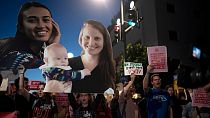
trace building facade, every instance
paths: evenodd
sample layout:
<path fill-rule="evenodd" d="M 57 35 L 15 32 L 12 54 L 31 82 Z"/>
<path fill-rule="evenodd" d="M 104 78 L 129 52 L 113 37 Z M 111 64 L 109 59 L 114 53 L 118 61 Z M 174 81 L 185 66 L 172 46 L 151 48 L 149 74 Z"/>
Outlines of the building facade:
<path fill-rule="evenodd" d="M 135 5 L 139 12 L 139 15 L 143 17 L 143 20 L 140 28 L 134 28 L 126 33 L 126 43 L 130 42 L 133 43 L 140 40 L 144 46 L 161 46 L 165 45 L 167 47 L 167 51 L 169 59 L 178 61 L 182 64 L 192 67 L 198 66 L 194 59 L 192 57 L 192 50 L 193 46 L 195 46 L 203 49 L 207 39 L 209 38 L 208 33 L 209 33 L 208 26 L 209 26 L 206 14 L 208 13 L 209 9 L 208 7 L 205 7 L 205 3 L 203 1 L 193 0 L 141 0 L 135 0 Z M 119 42 L 113 45 L 113 49 L 114 57 L 118 57 L 120 53 L 123 53 L 124 49 L 124 45 L 123 41 L 119 41 Z M 124 7 L 125 9 L 125 20 L 126 20 L 128 8 Z M 129 6 L 129 2 L 132 0 L 128 0 L 125 2 L 125 6 Z M 113 31 L 111 31 L 112 38 L 115 39 Z"/>

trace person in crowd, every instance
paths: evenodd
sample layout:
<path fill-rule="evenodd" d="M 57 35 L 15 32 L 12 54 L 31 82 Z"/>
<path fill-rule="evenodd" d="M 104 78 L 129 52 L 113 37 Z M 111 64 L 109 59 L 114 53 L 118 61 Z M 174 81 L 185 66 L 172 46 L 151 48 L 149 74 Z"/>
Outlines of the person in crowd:
<path fill-rule="evenodd" d="M 115 91 L 111 88 L 110 88 L 106 90 L 103 94 L 106 100 L 107 105 L 110 109 L 111 107 L 111 102 L 113 98 L 114 92 Z"/>
<path fill-rule="evenodd" d="M 74 118 L 74 112 L 72 107 L 69 103 L 68 110 L 68 111 L 66 115 L 66 118 Z"/>
<path fill-rule="evenodd" d="M 205 91 L 206 91 L 208 96 L 210 97 L 210 82 L 203 87 Z"/>
<path fill-rule="evenodd" d="M 121 118 L 121 116 L 119 106 L 119 101 L 118 103 L 119 97 L 119 91 L 117 90 L 115 90 L 113 98 L 111 101 L 110 108 L 111 106 L 112 116 L 114 118 Z"/>
<path fill-rule="evenodd" d="M 80 102 L 80 103 L 79 107 L 75 110 L 74 116 L 76 116 L 73 118 L 94 118 L 96 117 L 95 114 L 93 107 L 93 103 L 92 99 L 91 94 L 87 93 L 80 93 L 78 94 L 78 98 Z M 76 107 L 72 108 L 75 109 L 75 108 Z"/>
<path fill-rule="evenodd" d="M 95 99 L 93 104 L 95 105 L 93 105 L 96 116 L 96 118 L 112 118 L 112 113 L 107 101 L 104 95 L 102 94 L 97 94 L 96 98 Z"/>
<path fill-rule="evenodd" d="M 143 80 L 143 87 L 147 101 L 148 118 L 172 118 L 172 110 L 170 106 L 170 99 L 168 94 L 166 90 L 162 89 L 161 88 L 161 79 L 159 75 L 160 74 L 155 74 L 151 75 L 150 80 L 153 87 L 151 89 L 149 86 L 149 74 L 152 73 L 153 69 L 154 69 L 152 65 L 148 65 L 147 67 L 147 71 L 145 76 Z"/>
<path fill-rule="evenodd" d="M 71 106 L 69 110 L 70 110 L 71 116 L 74 117 L 76 111 L 80 106 L 81 103 L 79 99 L 79 94 L 81 93 L 71 93 L 69 94 L 68 95 L 68 99 L 70 106 Z"/>
<path fill-rule="evenodd" d="M 177 99 L 178 98 L 180 106 L 181 104 L 182 110 L 182 117 L 188 117 L 189 113 L 191 117 L 191 114 L 192 116 L 191 112 L 188 111 L 191 111 L 191 106 L 190 108 L 191 104 L 191 100 L 189 92 L 185 90 L 187 89 L 180 87 L 178 89 Z"/>
<path fill-rule="evenodd" d="M 25 2 L 27 3 L 23 4 L 18 14 L 17 29 L 15 36 L 16 37 L 10 38 L 5 38 L 1 40 L 0 41 L 0 70 L 3 70 L 16 69 L 21 65 L 23 65 L 26 69 L 29 68 L 37 68 L 41 65 L 43 64 L 42 58 L 43 54 L 43 47 L 52 43 L 58 43 L 60 39 L 60 31 L 58 26 L 56 22 L 53 20 L 51 12 L 46 6 L 37 2 Z"/>
<path fill-rule="evenodd" d="M 71 67 L 69 66 L 68 65 L 68 53 L 66 49 L 63 45 L 57 43 L 53 43 L 45 48 L 44 53 L 44 62 L 46 63 L 39 68 L 42 69 L 43 74 L 46 79 L 46 84 L 44 92 L 49 92 L 70 93 L 71 91 L 72 86 L 72 82 L 71 82 L 73 79 L 80 80 L 84 78 L 85 76 L 90 75 L 90 71 L 88 69 L 84 69 L 79 71 L 72 71 Z"/>
<path fill-rule="evenodd" d="M 82 93 L 80 92 L 89 93 L 102 93 L 109 88 L 110 88 L 114 89 L 114 85 L 115 73 L 112 47 L 110 35 L 109 33 L 103 24 L 97 21 L 93 20 L 88 20 L 86 21 L 85 21 L 83 26 L 80 32 L 78 41 L 82 49 L 82 51 L 81 56 L 76 57 L 69 59 L 69 64 L 72 68 L 74 70 L 81 70 L 85 68 L 86 68 L 91 71 L 91 76 L 86 76 L 83 80 L 79 81 L 72 81 L 73 85 L 72 88 L 72 92 L 77 92 Z"/>
<path fill-rule="evenodd" d="M 147 118 L 147 101 L 144 95 L 142 95 L 140 100 L 136 103 L 138 103 L 138 106 L 140 113 L 141 116 L 139 117 L 143 118 Z"/>
<path fill-rule="evenodd" d="M 11 95 L 8 95 L 8 89 L 5 91 L 0 91 L 0 112 L 14 112 L 15 110 L 15 104 L 14 100 L 9 96 Z M 3 78 L 1 74 L 0 75 L 0 87 L 2 84 Z"/>
<path fill-rule="evenodd" d="M 124 88 L 123 86 L 123 89 L 119 96 L 119 101 L 118 99 L 120 111 L 121 112 L 121 116 L 124 118 L 131 118 L 129 117 L 135 118 L 139 118 L 140 116 L 138 106 L 132 99 L 132 97 L 135 91 L 135 88 L 133 86 L 134 81 L 136 77 L 136 75 L 135 74 L 131 74 L 130 78 L 132 79 L 127 83 L 127 86 L 126 84 Z"/>
<path fill-rule="evenodd" d="M 70 104 L 69 103 L 68 98 L 68 94 L 64 93 L 55 93 L 54 95 L 54 99 L 57 105 L 58 113 L 58 118 L 72 118 L 73 116 L 73 111 L 70 110 L 73 110 Z"/>
<path fill-rule="evenodd" d="M 192 94 L 192 90 L 191 89 L 187 89 L 180 87 L 179 90 L 179 94 L 178 94 L 181 106 L 182 106 L 182 118 L 195 118 L 199 117 L 199 114 L 197 110 L 198 108 L 196 106 L 192 106 L 192 96 L 193 98 Z"/>
<path fill-rule="evenodd" d="M 54 100 L 51 95 L 51 93 L 45 93 L 43 92 L 45 85 L 45 83 L 40 83 L 38 91 L 39 98 L 34 101 L 32 108 L 32 118 L 58 118 L 58 113 L 57 106 Z"/>
<path fill-rule="evenodd" d="M 35 91 L 31 93 L 33 94 L 32 95 L 36 98 L 38 98 L 38 93 L 39 92 Z"/>
<path fill-rule="evenodd" d="M 33 103 L 35 99 L 35 97 L 31 94 L 29 92 L 29 88 L 28 83 L 29 79 L 26 77 L 24 75 L 25 68 L 22 66 L 18 68 L 18 72 L 19 76 L 15 81 L 16 92 L 14 93 L 13 94 L 13 98 L 15 102 L 15 108 L 17 112 L 17 117 L 20 118 L 26 118 L 31 117 L 32 107 Z"/>
<path fill-rule="evenodd" d="M 172 109 L 173 113 L 173 118 L 181 118 L 182 117 L 181 112 L 182 112 L 182 108 L 177 97 L 174 93 L 174 89 L 173 85 L 168 85 L 165 87 L 168 93 L 169 93 L 170 101 L 170 105 Z"/>
<path fill-rule="evenodd" d="M 17 90 L 16 91 L 15 83 L 10 83 L 8 87 L 8 91 L 11 96 L 14 92 L 15 94 Z"/>

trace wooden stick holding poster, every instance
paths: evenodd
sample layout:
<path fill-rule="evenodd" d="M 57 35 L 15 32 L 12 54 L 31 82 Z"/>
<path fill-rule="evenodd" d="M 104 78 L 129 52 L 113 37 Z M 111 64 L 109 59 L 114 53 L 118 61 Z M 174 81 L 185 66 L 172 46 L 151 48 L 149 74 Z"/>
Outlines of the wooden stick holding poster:
<path fill-rule="evenodd" d="M 153 46 L 151 47 L 147 47 L 148 61 L 149 65 L 153 65 L 154 67 L 153 71 L 154 73 L 159 72 L 168 72 L 167 59 L 167 50 L 166 46 Z"/>
<path fill-rule="evenodd" d="M 131 73 L 134 73 L 136 75 L 143 75 L 143 68 L 142 63 L 127 62 L 125 62 L 124 65 L 124 74 L 127 75 L 131 75 Z"/>

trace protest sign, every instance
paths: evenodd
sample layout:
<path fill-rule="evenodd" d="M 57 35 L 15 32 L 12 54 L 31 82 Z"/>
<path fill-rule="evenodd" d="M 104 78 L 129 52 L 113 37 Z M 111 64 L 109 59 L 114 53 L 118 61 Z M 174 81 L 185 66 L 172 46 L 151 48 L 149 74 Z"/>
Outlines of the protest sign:
<path fill-rule="evenodd" d="M 131 75 L 131 73 L 134 73 L 136 75 L 143 75 L 143 70 L 142 63 L 127 62 L 125 62 L 124 65 L 124 74 L 127 75 Z"/>
<path fill-rule="evenodd" d="M 29 83 L 30 90 L 38 90 L 39 85 L 41 81 L 30 80 Z"/>
<path fill-rule="evenodd" d="M 196 88 L 198 89 L 193 89 L 192 105 L 192 106 L 205 107 L 210 107 L 210 97 L 208 96 L 206 91 L 202 88 Z"/>
<path fill-rule="evenodd" d="M 148 61 L 149 65 L 153 65 L 154 69 L 153 70 L 154 74 L 156 72 L 168 72 L 167 59 L 167 50 L 166 46 L 153 46 L 151 47 L 147 47 Z"/>

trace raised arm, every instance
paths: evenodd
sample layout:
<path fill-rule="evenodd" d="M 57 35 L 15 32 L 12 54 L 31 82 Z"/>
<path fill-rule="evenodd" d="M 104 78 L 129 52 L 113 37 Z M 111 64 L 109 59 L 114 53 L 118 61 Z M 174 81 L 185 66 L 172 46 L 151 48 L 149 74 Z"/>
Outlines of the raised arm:
<path fill-rule="evenodd" d="M 30 96 L 30 95 L 28 91 L 28 89 L 27 91 L 24 87 L 24 73 L 25 69 L 24 66 L 20 66 L 21 67 L 18 67 L 19 81 L 19 88 L 18 92 L 21 96 L 22 94 L 29 102 Z"/>
<path fill-rule="evenodd" d="M 136 75 L 135 74 L 131 74 L 130 77 L 131 79 L 128 83 L 124 88 L 124 92 L 126 93 L 129 88 L 130 88 L 134 81 L 136 77 Z"/>
<path fill-rule="evenodd" d="M 19 77 L 20 78 L 19 81 L 19 88 L 20 90 L 24 89 L 24 72 L 25 68 L 23 66 L 19 66 L 21 67 L 18 67 L 18 71 Z"/>
<path fill-rule="evenodd" d="M 209 93 L 210 87 L 210 83 L 207 84 L 203 87 L 206 92 L 210 95 L 210 91 Z"/>
<path fill-rule="evenodd" d="M 53 29 L 52 34 L 48 42 L 48 44 L 57 43 L 61 42 L 60 41 L 61 34 L 59 26 L 52 18 Z"/>
<path fill-rule="evenodd" d="M 145 76 L 143 80 L 143 88 L 145 91 L 148 87 L 149 83 L 149 75 L 152 71 L 153 70 L 153 66 L 152 65 L 148 65 L 147 67 L 147 71 Z"/>

